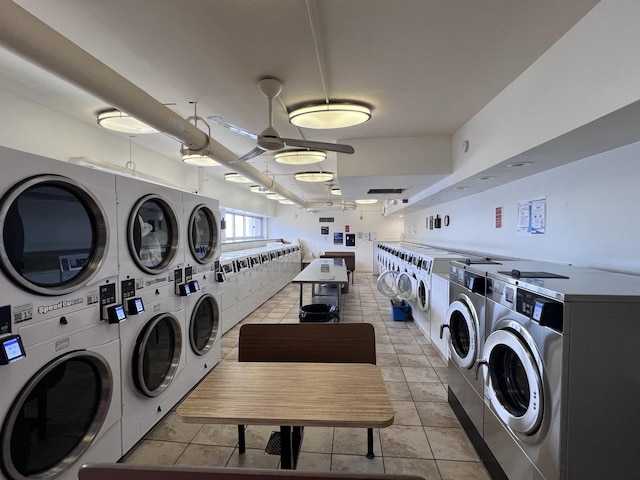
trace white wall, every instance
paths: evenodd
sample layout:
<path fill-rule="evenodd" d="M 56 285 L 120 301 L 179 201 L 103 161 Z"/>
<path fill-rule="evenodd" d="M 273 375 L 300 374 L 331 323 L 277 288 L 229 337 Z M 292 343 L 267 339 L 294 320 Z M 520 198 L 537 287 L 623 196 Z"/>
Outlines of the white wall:
<path fill-rule="evenodd" d="M 640 235 L 640 191 L 637 181 L 640 176 L 640 143 L 588 158 L 475 195 L 405 216 L 406 240 L 446 247 L 479 251 L 493 254 L 562 262 L 629 273 L 640 274 L 640 254 L 638 250 Z M 520 236 L 516 235 L 517 201 L 532 199 L 543 195 L 547 200 L 546 234 L 537 236 Z M 435 214 L 450 216 L 450 226 L 428 231 L 425 227 L 425 219 Z M 495 207 L 503 207 L 503 228 L 495 228 Z"/>
<path fill-rule="evenodd" d="M 299 240 L 302 246 L 304 256 L 313 253 L 316 258 L 325 251 L 356 251 L 356 270 L 362 272 L 373 272 L 373 242 L 358 238 L 359 233 L 366 233 L 375 232 L 377 240 L 395 241 L 400 240 L 403 233 L 403 223 L 402 218 L 391 218 L 382 216 L 380 204 L 374 206 L 358 207 L 356 211 L 344 212 L 337 210 L 329 210 L 312 213 L 298 207 L 282 205 L 278 210 L 278 216 L 271 220 L 270 237 L 279 237 L 292 242 Z M 356 233 L 356 247 L 349 247 L 333 244 L 333 232 L 344 232 L 347 224 L 350 228 L 350 233 Z M 331 223 L 319 223 L 319 217 L 334 217 L 335 221 Z M 321 235 L 321 226 L 329 226 L 329 235 Z"/>

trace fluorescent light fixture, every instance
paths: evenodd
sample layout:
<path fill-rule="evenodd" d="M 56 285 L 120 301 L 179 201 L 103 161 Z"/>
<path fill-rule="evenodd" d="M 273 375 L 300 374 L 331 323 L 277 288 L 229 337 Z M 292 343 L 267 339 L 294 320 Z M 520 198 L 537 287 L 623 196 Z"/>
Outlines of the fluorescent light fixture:
<path fill-rule="evenodd" d="M 135 134 L 143 134 L 158 133 L 157 130 L 129 115 L 116 109 L 111 109 L 97 113 L 97 123 L 101 126 L 108 129 L 124 133 Z"/>
<path fill-rule="evenodd" d="M 341 189 L 338 187 L 333 187 L 335 188 L 331 188 L 331 194 L 339 196 L 343 195 L 342 194 Z"/>
<path fill-rule="evenodd" d="M 284 200 L 279 200 L 279 203 L 283 204 L 290 205 L 294 204 L 294 202 L 288 199 L 282 199 Z"/>
<path fill-rule="evenodd" d="M 280 201 L 281 200 L 285 200 L 285 197 L 276 193 L 270 193 L 266 195 L 266 199 L 267 198 L 271 200 L 276 200 Z"/>
<path fill-rule="evenodd" d="M 214 160 L 214 159 L 207 155 L 200 153 L 190 152 L 192 153 L 182 153 L 182 161 L 188 164 L 198 166 L 209 167 L 220 166 L 220 164 Z"/>
<path fill-rule="evenodd" d="M 378 202 L 378 200 L 376 199 L 358 199 L 354 201 L 358 204 L 373 204 Z"/>
<path fill-rule="evenodd" d="M 327 154 L 323 151 L 307 150 L 289 150 L 276 153 L 274 156 L 275 161 L 282 164 L 301 165 L 317 163 L 323 161 L 327 158 Z"/>
<path fill-rule="evenodd" d="M 330 181 L 334 179 L 334 174 L 327 172 L 322 172 L 319 171 L 315 172 L 301 172 L 294 174 L 294 178 L 299 181 L 308 182 L 323 182 Z"/>
<path fill-rule="evenodd" d="M 293 110 L 289 114 L 289 118 L 291 123 L 299 127 L 318 129 L 324 129 L 341 128 L 358 125 L 367 121 L 371 118 L 371 108 L 363 104 L 355 102 L 331 102 L 320 101 L 302 106 Z"/>
<path fill-rule="evenodd" d="M 238 183 L 249 183 L 252 181 L 242 175 L 235 172 L 231 172 L 224 175 L 224 179 L 227 181 Z"/>

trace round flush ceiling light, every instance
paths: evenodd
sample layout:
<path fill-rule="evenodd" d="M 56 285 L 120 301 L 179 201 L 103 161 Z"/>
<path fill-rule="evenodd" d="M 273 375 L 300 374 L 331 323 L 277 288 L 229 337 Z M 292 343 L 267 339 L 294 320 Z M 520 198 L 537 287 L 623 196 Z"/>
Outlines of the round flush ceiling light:
<path fill-rule="evenodd" d="M 285 200 L 285 197 L 276 193 L 270 193 L 266 195 L 266 199 L 267 198 L 271 200 L 276 200 L 280 201 L 281 200 Z"/>
<path fill-rule="evenodd" d="M 318 129 L 328 129 L 348 127 L 358 125 L 367 121 L 371 118 L 371 108 L 366 105 L 355 102 L 333 102 L 319 101 L 296 108 L 289 113 L 289 118 L 291 123 L 299 127 Z"/>
<path fill-rule="evenodd" d="M 317 163 L 323 161 L 327 158 L 327 154 L 323 151 L 305 150 L 289 150 L 276 153 L 274 156 L 275 161 L 282 164 L 301 165 Z"/>
<path fill-rule="evenodd" d="M 358 199 L 354 201 L 358 204 L 373 204 L 378 202 L 378 200 L 376 199 Z"/>
<path fill-rule="evenodd" d="M 334 179 L 334 174 L 327 172 L 321 172 L 301 172 L 294 174 L 294 178 L 299 181 L 308 182 L 323 182 L 330 181 Z"/>
<path fill-rule="evenodd" d="M 158 133 L 158 131 L 152 127 L 129 115 L 116 109 L 110 109 L 98 113 L 97 119 L 97 123 L 101 126 L 108 129 L 124 133 L 135 134 L 145 134 Z"/>
<path fill-rule="evenodd" d="M 191 165 L 207 167 L 217 166 L 221 165 L 209 156 L 195 153 L 186 153 L 182 155 L 182 160 L 183 162 Z"/>
<path fill-rule="evenodd" d="M 235 172 L 231 172 L 233 173 L 228 173 L 224 175 L 224 179 L 227 181 L 238 183 L 249 183 L 252 181 L 251 180 Z"/>

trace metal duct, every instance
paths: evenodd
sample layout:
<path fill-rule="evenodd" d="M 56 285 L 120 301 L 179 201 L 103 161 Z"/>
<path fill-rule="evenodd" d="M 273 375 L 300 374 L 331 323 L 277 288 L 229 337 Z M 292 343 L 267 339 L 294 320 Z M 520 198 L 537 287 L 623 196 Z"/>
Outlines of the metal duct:
<path fill-rule="evenodd" d="M 216 161 L 227 163 L 237 158 L 237 155 L 210 137 L 128 80 L 66 38 L 11 0 L 0 0 L 0 43 L 20 56 L 101 99 L 107 103 L 155 128 L 187 146 L 192 150 L 197 151 L 207 147 Z M 233 170 L 266 187 L 272 187 L 274 191 L 304 207 L 305 201 L 277 183 L 272 184 L 272 179 L 249 164 L 243 163 L 232 166 Z"/>

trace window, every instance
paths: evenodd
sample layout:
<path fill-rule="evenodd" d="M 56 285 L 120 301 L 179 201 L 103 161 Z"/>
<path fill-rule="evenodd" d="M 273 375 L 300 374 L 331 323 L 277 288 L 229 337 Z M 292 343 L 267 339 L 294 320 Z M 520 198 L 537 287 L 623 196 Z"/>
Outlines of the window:
<path fill-rule="evenodd" d="M 258 239 L 265 238 L 265 219 L 259 217 L 229 212 L 225 212 L 224 217 L 226 225 L 226 228 L 223 232 L 223 241 L 232 241 Z"/>

